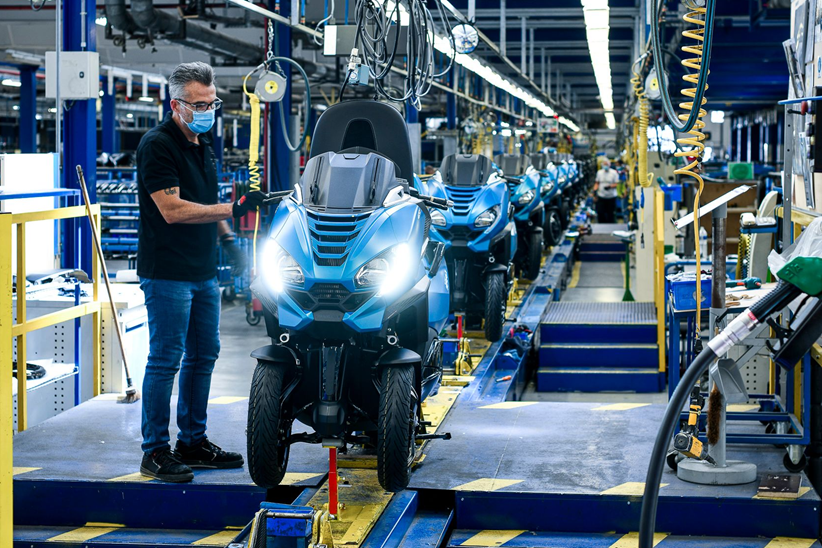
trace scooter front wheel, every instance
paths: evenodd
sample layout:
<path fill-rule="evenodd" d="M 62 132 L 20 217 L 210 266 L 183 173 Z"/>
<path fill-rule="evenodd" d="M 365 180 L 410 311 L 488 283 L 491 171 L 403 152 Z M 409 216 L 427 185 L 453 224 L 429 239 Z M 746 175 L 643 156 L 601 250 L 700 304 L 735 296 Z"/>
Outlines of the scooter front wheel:
<path fill-rule="evenodd" d="M 380 394 L 377 441 L 377 466 L 379 483 L 387 492 L 398 492 L 404 490 L 409 483 L 415 447 L 415 435 L 418 400 L 414 390 L 414 369 L 412 365 L 385 366 L 381 375 L 381 390 Z"/>
<path fill-rule="evenodd" d="M 259 360 L 252 379 L 248 410 L 247 429 L 247 451 L 249 472 L 254 483 L 266 489 L 275 487 L 281 482 L 286 472 L 289 453 L 289 446 L 287 442 L 291 429 L 291 423 L 285 419 L 282 408 L 282 396 L 286 371 L 283 365 Z"/>
<path fill-rule="evenodd" d="M 500 272 L 491 272 L 486 279 L 485 324 L 485 337 L 490 342 L 496 342 L 503 336 L 503 326 L 505 319 L 507 290 L 504 273 Z"/>

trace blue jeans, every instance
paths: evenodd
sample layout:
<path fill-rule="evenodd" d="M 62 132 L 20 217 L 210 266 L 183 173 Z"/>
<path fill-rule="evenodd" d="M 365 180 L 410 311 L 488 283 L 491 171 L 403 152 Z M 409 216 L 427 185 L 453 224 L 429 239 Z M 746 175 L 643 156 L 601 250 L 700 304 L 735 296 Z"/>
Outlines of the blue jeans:
<path fill-rule="evenodd" d="M 207 413 L 211 376 L 219 351 L 220 288 L 216 278 L 201 282 L 173 281 L 141 278 L 140 285 L 145 295 L 149 332 L 149 351 L 142 391 L 142 450 L 149 453 L 169 446 L 170 403 L 175 375 L 180 370 L 177 410 L 178 440 L 190 446 L 205 439 Z"/>

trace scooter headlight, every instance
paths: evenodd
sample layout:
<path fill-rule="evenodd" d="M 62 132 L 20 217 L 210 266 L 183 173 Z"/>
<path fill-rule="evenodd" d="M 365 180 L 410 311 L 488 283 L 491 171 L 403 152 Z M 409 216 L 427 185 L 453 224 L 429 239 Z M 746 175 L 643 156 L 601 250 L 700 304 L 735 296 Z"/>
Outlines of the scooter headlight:
<path fill-rule="evenodd" d="M 286 251 L 274 240 L 270 239 L 265 246 L 262 253 L 262 264 L 261 274 L 266 285 L 273 293 L 281 293 L 284 288 L 284 284 L 302 286 L 305 280 L 305 277 L 302 269 L 293 257 Z"/>
<path fill-rule="evenodd" d="M 496 220 L 498 216 L 498 208 L 499 207 L 495 206 L 483 212 L 475 219 L 474 223 L 475 227 L 480 228 L 491 226 Z"/>
<path fill-rule="evenodd" d="M 431 209 L 430 212 L 431 221 L 434 226 L 442 227 L 446 226 L 446 220 L 442 212 L 435 209 Z"/>
<path fill-rule="evenodd" d="M 517 200 L 518 205 L 522 206 L 527 204 L 531 202 L 534 198 L 534 194 L 532 190 L 527 190 L 519 196 Z"/>
<path fill-rule="evenodd" d="M 360 268 L 355 277 L 355 283 L 359 288 L 372 287 L 379 287 L 378 296 L 389 295 L 397 290 L 410 273 L 412 261 L 410 248 L 407 244 L 402 243 L 395 246 L 385 253 L 373 259 Z"/>
<path fill-rule="evenodd" d="M 554 186 L 554 182 L 547 182 L 541 186 L 541 194 L 545 194 L 549 193 L 553 190 Z"/>

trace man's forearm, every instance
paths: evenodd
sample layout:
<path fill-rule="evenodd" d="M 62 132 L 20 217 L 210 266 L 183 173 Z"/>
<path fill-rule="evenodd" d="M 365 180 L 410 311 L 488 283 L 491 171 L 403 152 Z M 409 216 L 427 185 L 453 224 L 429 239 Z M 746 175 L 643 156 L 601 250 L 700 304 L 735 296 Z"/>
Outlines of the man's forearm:
<path fill-rule="evenodd" d="M 229 203 L 225 204 L 204 205 L 179 199 L 169 211 L 163 212 L 164 217 L 169 224 L 204 224 L 224 221 L 232 216 L 232 210 L 233 204 Z"/>

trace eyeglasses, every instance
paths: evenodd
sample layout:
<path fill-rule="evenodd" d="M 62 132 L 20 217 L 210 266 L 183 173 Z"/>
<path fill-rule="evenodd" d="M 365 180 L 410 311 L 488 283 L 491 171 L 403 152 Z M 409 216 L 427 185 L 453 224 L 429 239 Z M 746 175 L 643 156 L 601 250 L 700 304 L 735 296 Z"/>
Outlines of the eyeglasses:
<path fill-rule="evenodd" d="M 179 98 L 175 100 L 184 104 L 194 112 L 202 113 L 221 108 L 223 101 L 219 98 L 214 100 L 213 102 L 207 103 L 203 102 L 191 103 Z"/>

